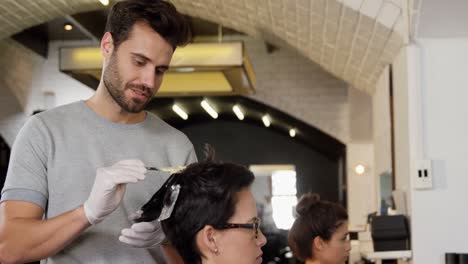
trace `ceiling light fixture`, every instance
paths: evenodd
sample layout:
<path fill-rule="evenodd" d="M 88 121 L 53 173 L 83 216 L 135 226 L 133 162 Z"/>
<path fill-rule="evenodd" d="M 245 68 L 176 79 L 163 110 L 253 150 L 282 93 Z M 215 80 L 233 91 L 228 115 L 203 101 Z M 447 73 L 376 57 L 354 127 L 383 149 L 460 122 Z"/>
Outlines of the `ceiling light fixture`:
<path fill-rule="evenodd" d="M 165 75 L 163 83 L 157 93 L 157 97 L 178 97 L 195 96 L 203 98 L 208 96 L 241 95 L 246 95 L 254 93 L 256 80 L 252 65 L 249 60 L 243 43 L 239 41 L 218 43 L 209 42 L 203 43 L 192 43 L 176 49 L 171 60 L 169 70 Z M 59 56 L 60 60 L 59 69 L 73 78 L 95 89 L 101 78 L 103 60 L 100 48 L 84 46 L 78 47 L 61 47 Z M 110 5 L 118 1 L 110 1 Z"/>
<path fill-rule="evenodd" d="M 271 123 L 270 119 L 268 115 L 264 115 L 262 118 L 263 124 L 264 122 L 265 127 L 269 127 L 271 124 Z"/>
<path fill-rule="evenodd" d="M 174 104 L 172 108 L 174 112 L 176 112 L 182 119 L 186 120 L 188 119 L 188 115 L 179 105 L 175 104 Z"/>
<path fill-rule="evenodd" d="M 296 135 L 296 130 L 292 128 L 292 129 L 289 130 L 289 133 L 290 137 L 294 138 Z"/>
<path fill-rule="evenodd" d="M 102 5 L 107 6 L 109 5 L 109 0 L 99 0 L 99 1 Z"/>
<path fill-rule="evenodd" d="M 237 105 L 234 105 L 232 109 L 239 120 L 243 120 L 245 116 L 243 112 L 242 113 L 242 109 L 236 104 Z"/>
<path fill-rule="evenodd" d="M 70 23 L 65 23 L 64 25 L 64 29 L 67 31 L 71 31 L 73 29 L 73 25 Z"/>
<path fill-rule="evenodd" d="M 218 118 L 218 114 L 214 109 L 206 100 L 202 100 L 201 105 L 204 109 L 212 118 L 216 119 Z"/>

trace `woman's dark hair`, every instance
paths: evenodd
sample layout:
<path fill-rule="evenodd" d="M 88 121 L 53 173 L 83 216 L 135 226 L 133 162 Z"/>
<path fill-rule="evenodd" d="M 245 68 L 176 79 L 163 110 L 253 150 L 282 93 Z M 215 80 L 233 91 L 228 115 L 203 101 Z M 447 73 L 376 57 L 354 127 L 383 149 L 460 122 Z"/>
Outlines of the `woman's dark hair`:
<path fill-rule="evenodd" d="M 131 29 L 136 22 L 145 22 L 171 45 L 174 49 L 178 46 L 182 46 L 191 41 L 191 31 L 190 26 L 186 18 L 176 10 L 175 6 L 169 2 L 162 0 L 128 0 L 116 3 L 111 9 L 107 18 L 106 27 L 105 31 L 111 33 L 113 38 L 115 49 L 117 49 L 122 42 L 128 39 Z"/>
<path fill-rule="evenodd" d="M 168 219 L 161 221 L 162 228 L 168 239 L 182 257 L 185 263 L 201 263 L 202 255 L 196 243 L 196 234 L 207 225 L 215 227 L 223 226 L 234 214 L 237 201 L 237 195 L 241 190 L 250 186 L 254 180 L 253 173 L 243 166 L 231 163 L 213 162 L 214 151 L 208 148 L 207 160 L 189 165 L 182 171 L 171 175 L 161 189 L 156 192 L 149 202 L 142 207 L 142 216 L 136 221 L 151 221 L 159 218 L 164 204 L 169 204 L 171 200 L 170 186 L 180 185 L 180 192 L 171 215 Z"/>
<path fill-rule="evenodd" d="M 349 218 L 345 208 L 339 204 L 327 201 L 321 200 L 318 194 L 307 193 L 301 197 L 296 208 L 296 211 L 298 215 L 292 227 L 289 232 L 288 239 L 288 243 L 295 256 L 300 260 L 304 261 L 313 257 L 312 244 L 315 237 L 319 237 L 326 241 L 330 240 L 333 234 L 337 229 L 341 225 Z"/>

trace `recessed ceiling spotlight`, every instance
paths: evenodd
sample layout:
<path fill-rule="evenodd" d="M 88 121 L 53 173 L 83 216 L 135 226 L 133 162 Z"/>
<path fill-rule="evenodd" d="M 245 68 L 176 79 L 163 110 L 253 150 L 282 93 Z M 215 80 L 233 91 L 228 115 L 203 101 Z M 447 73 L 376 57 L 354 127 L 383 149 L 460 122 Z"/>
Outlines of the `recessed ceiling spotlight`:
<path fill-rule="evenodd" d="M 188 119 L 188 115 L 179 105 L 175 104 L 174 104 L 172 108 L 174 112 L 178 114 L 182 119 L 186 120 Z"/>
<path fill-rule="evenodd" d="M 268 115 L 264 115 L 262 118 L 263 124 L 264 122 L 265 127 L 269 127 L 271 124 L 271 123 L 270 119 Z"/>
<path fill-rule="evenodd" d="M 65 23 L 64 25 L 64 29 L 67 31 L 71 31 L 73 29 L 73 25 L 70 23 Z"/>
<path fill-rule="evenodd" d="M 239 120 L 243 120 L 245 116 L 242 110 L 239 105 L 235 104 L 237 105 L 234 105 L 232 109 L 237 117 L 238 117 Z"/>
<path fill-rule="evenodd" d="M 204 109 L 212 118 L 216 119 L 218 118 L 218 114 L 214 109 L 207 101 L 208 100 L 202 100 L 201 105 Z"/>
<path fill-rule="evenodd" d="M 99 1 L 102 5 L 107 6 L 109 5 L 109 0 L 99 0 Z"/>
<path fill-rule="evenodd" d="M 296 135 L 296 130 L 292 128 L 292 129 L 289 130 L 289 133 L 290 137 L 295 137 Z"/>

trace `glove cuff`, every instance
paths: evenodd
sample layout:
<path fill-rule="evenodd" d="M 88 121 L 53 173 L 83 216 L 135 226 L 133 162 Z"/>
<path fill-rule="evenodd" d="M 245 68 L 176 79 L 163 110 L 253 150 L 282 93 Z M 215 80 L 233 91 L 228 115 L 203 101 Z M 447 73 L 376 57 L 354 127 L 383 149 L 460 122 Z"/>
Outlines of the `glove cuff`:
<path fill-rule="evenodd" d="M 83 205 L 85 215 L 88 220 L 88 221 L 91 225 L 95 225 L 101 222 L 104 219 L 101 219 L 95 216 L 92 211 L 89 207 L 87 203 L 89 203 L 86 201 Z"/>

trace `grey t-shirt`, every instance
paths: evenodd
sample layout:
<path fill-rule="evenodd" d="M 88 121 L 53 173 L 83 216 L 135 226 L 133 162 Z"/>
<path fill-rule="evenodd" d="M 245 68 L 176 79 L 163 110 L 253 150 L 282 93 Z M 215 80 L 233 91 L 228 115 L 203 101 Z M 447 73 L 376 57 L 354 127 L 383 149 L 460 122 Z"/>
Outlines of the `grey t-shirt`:
<path fill-rule="evenodd" d="M 93 185 L 97 168 L 110 166 L 123 159 L 140 159 L 147 166 L 160 168 L 182 166 L 196 161 L 196 156 L 192 144 L 184 134 L 169 125 L 151 113 L 147 113 L 146 118 L 143 122 L 129 125 L 114 123 L 99 116 L 82 101 L 79 101 L 44 112 L 31 117 L 21 130 L 13 145 L 7 176 L 2 194 L 1 200 L 20 200 L 37 204 L 45 210 L 44 218 L 48 219 L 78 207 L 86 201 Z M 137 249 L 120 242 L 118 239 L 121 229 L 130 227 L 132 223 L 128 218 L 130 214 L 141 208 L 162 185 L 169 175 L 161 172 L 148 171 L 145 181 L 134 184 L 128 184 L 124 198 L 120 206 L 102 222 L 89 228 L 70 244 L 57 254 L 42 262 L 49 263 L 157 263 L 164 262 L 159 248 L 151 249 Z"/>

